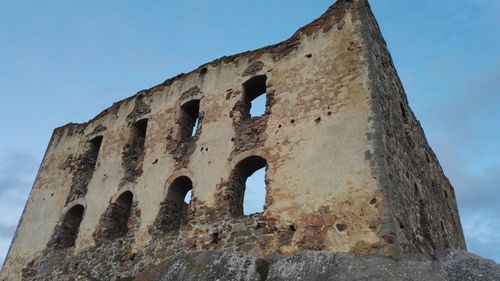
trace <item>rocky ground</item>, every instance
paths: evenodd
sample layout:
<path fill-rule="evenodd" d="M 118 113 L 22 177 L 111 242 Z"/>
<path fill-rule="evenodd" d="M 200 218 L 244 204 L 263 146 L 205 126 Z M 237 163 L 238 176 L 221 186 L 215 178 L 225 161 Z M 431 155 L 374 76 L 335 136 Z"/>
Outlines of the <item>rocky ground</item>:
<path fill-rule="evenodd" d="M 377 256 L 358 256 L 346 253 L 320 252 L 306 252 L 287 257 L 271 256 L 265 259 L 259 259 L 234 253 L 210 252 L 202 252 L 183 254 L 169 262 L 163 263 L 152 269 L 146 274 L 138 278 L 128 277 L 121 277 L 116 280 L 180 281 L 185 280 L 205 280 L 209 281 L 220 280 L 253 280 L 257 281 L 306 280 L 384 280 L 454 280 L 496 281 L 500 280 L 500 265 L 490 260 L 482 258 L 464 251 L 442 251 L 433 256 L 419 255 L 408 255 L 397 258 L 393 258 Z"/>

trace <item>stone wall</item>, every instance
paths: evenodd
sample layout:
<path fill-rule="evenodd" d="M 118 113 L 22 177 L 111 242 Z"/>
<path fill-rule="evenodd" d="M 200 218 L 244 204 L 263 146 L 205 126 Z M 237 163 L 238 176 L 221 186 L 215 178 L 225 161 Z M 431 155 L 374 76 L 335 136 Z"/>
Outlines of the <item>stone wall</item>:
<path fill-rule="evenodd" d="M 161 264 L 169 262 L 181 252 L 212 251 L 244 254 L 258 258 L 280 255 L 290 255 L 311 250 L 394 256 L 406 252 L 432 253 L 443 248 L 465 248 L 452 187 L 448 183 L 404 97 L 404 93 L 366 0 L 340 0 L 315 21 L 300 29 L 290 38 L 281 43 L 253 51 L 218 59 L 186 74 L 182 74 L 115 104 L 85 124 L 69 124 L 54 131 L 1 274 L 1 280 L 117 280 L 140 275 Z M 243 202 L 246 178 L 262 166 L 266 168 L 264 212 L 243 216 Z M 263 116 L 250 116 L 251 100 L 262 94 L 266 95 L 266 108 Z M 183 199 L 189 190 L 193 197 L 188 205 Z"/>
<path fill-rule="evenodd" d="M 459 216 L 454 190 L 449 181 L 444 174 L 436 156 L 430 147 L 420 124 L 410 108 L 402 85 L 375 19 L 367 7 L 363 7 L 358 10 L 363 21 L 365 44 L 365 50 L 369 65 L 370 78 L 369 82 L 372 89 L 372 99 L 371 104 L 374 115 L 372 122 L 374 129 L 374 133 L 369 135 L 375 143 L 375 150 L 367 152 L 368 156 L 373 159 L 373 167 L 378 167 L 377 173 L 384 192 L 389 198 L 394 218 L 396 240 L 404 252 L 411 252 L 432 253 L 437 250 L 448 249 L 465 249 L 465 242 Z"/>

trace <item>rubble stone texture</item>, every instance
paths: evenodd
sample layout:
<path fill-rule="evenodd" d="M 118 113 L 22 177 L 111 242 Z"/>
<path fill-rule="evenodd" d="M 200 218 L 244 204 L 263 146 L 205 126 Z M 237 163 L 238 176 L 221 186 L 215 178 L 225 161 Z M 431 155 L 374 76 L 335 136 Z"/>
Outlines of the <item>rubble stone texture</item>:
<path fill-rule="evenodd" d="M 498 265 L 467 254 L 454 191 L 427 142 L 421 127 L 411 110 L 384 41 L 366 0 L 339 0 L 318 19 L 300 29 L 284 42 L 257 50 L 220 58 L 189 73 L 180 75 L 114 104 L 87 123 L 66 125 L 54 131 L 1 273 L 1 280 L 333 280 L 379 280 L 422 280 L 485 280 L 498 280 Z M 243 201 L 247 177 L 262 167 L 266 167 L 265 207 L 262 213 L 243 216 Z M 267 98 L 263 116 L 250 116 L 252 100 L 261 95 Z M 188 205 L 183 199 L 190 190 L 193 196 Z"/>

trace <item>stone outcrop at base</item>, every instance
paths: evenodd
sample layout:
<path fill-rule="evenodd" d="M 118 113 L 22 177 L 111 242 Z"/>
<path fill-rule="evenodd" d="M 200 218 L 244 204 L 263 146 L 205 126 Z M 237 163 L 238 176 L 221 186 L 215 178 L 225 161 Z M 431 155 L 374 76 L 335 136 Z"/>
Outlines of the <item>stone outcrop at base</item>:
<path fill-rule="evenodd" d="M 199 252 L 180 255 L 170 261 L 159 265 L 148 273 L 138 278 L 130 277 L 120 277 L 116 280 L 160 281 L 217 280 L 281 281 L 296 280 L 318 281 L 327 280 L 382 280 L 386 281 L 397 280 L 446 280 L 455 281 L 459 280 L 494 281 L 500 280 L 500 265 L 490 260 L 482 258 L 464 251 L 440 251 L 435 256 L 423 255 L 405 255 L 398 258 L 394 258 L 370 255 L 366 256 L 359 256 L 347 253 L 329 252 L 306 252 L 287 257 L 270 257 L 266 259 L 260 259 L 235 253 L 211 252 Z"/>

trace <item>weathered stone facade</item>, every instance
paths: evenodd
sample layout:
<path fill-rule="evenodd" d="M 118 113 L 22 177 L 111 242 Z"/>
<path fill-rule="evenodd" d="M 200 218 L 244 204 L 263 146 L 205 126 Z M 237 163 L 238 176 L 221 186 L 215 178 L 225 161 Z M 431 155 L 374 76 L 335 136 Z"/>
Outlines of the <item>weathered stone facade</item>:
<path fill-rule="evenodd" d="M 290 39 L 272 46 L 219 59 L 116 103 L 85 124 L 69 124 L 54 131 L 1 274 L 1 280 L 130 280 L 135 277 L 146 276 L 181 253 L 199 251 L 213 251 L 251 256 L 265 266 L 264 257 L 295 254 L 307 251 L 332 251 L 366 255 L 395 256 L 411 253 L 431 254 L 444 249 L 466 249 L 454 193 L 407 102 L 404 91 L 377 25 L 366 0 L 340 0 L 318 19 L 297 31 Z M 266 195 L 264 212 L 243 216 L 243 204 L 246 178 L 261 167 L 266 167 Z M 249 110 L 252 100 L 261 95 L 266 95 L 266 109 L 262 116 L 252 117 Z M 184 204 L 184 197 L 191 189 L 192 201 Z"/>

